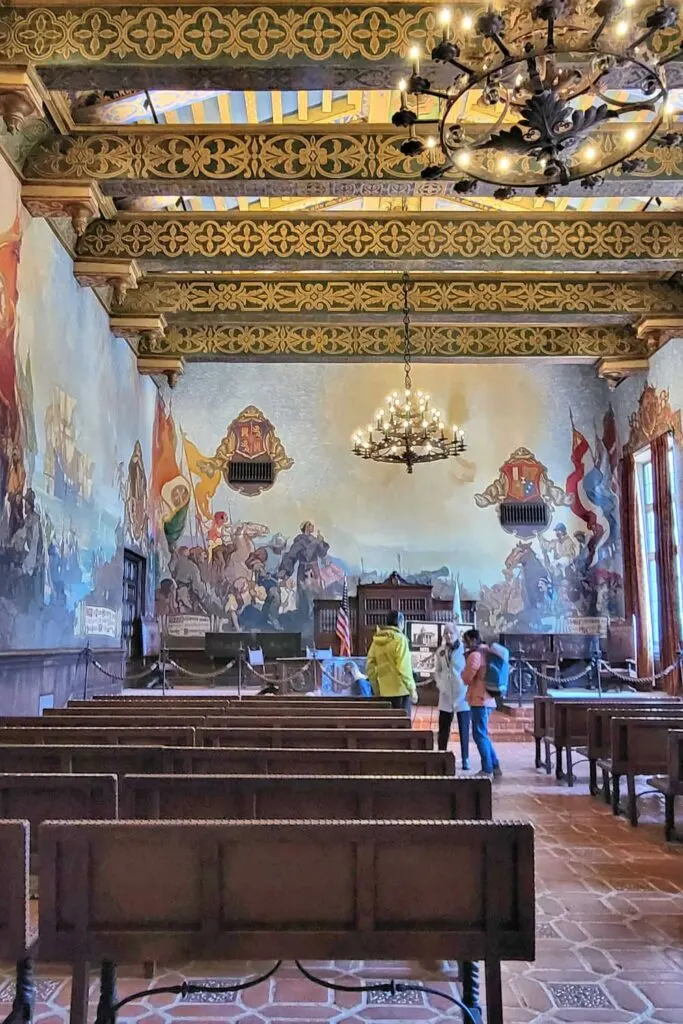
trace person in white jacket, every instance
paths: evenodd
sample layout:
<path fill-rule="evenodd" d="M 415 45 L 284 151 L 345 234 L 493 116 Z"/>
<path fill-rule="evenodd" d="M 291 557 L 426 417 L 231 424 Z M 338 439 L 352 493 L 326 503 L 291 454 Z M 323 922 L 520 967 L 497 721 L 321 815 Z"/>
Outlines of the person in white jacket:
<path fill-rule="evenodd" d="M 447 750 L 454 714 L 457 715 L 458 728 L 463 770 L 469 770 L 470 709 L 466 699 L 466 687 L 461 677 L 461 673 L 465 666 L 465 654 L 457 626 L 453 623 L 448 623 L 442 627 L 442 644 L 437 650 L 434 676 L 439 692 L 439 710 L 438 749 L 443 751 Z"/>

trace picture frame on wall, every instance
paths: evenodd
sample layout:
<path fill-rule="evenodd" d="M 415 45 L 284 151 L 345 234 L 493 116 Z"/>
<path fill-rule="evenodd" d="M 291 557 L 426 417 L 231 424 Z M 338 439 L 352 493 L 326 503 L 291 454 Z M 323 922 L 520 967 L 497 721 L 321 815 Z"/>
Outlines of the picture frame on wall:
<path fill-rule="evenodd" d="M 436 663 L 436 649 L 422 648 L 422 649 L 411 652 L 411 661 L 413 673 L 421 678 L 426 678 L 434 674 Z"/>
<path fill-rule="evenodd" d="M 440 631 L 439 624 L 434 622 L 410 622 L 410 647 L 416 649 L 422 649 L 426 648 L 435 650 L 439 647 Z"/>

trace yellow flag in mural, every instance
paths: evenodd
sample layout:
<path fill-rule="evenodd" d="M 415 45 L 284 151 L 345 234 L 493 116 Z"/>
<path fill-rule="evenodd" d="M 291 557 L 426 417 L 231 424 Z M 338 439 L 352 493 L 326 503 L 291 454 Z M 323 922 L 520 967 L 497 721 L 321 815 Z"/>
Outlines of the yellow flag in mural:
<path fill-rule="evenodd" d="M 209 521 L 213 518 L 211 503 L 221 481 L 222 475 L 214 460 L 202 454 L 192 441 L 183 435 L 184 451 L 188 469 L 193 478 L 197 478 L 194 487 L 195 501 L 198 513 L 204 520 Z"/>

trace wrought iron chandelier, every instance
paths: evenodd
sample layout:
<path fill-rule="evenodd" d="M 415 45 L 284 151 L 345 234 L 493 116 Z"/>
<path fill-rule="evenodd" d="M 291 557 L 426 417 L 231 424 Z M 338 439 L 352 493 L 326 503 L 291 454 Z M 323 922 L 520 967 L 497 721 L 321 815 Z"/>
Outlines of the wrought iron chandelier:
<path fill-rule="evenodd" d="M 419 47 L 411 49 L 412 74 L 399 84 L 400 104 L 391 121 L 409 132 L 401 147 L 403 155 L 427 158 L 422 178 L 456 177 L 455 191 L 464 194 L 475 192 L 480 183 L 495 187 L 494 197 L 503 200 L 512 197 L 518 189 L 535 189 L 542 198 L 577 179 L 587 190 L 602 184 L 604 172 L 618 166 L 625 174 L 645 169 L 645 162 L 636 158 L 639 149 L 663 127 L 658 143 L 672 146 L 681 144 L 681 135 L 671 130 L 665 66 L 674 54 L 659 61 L 652 49 L 654 33 L 674 27 L 678 17 L 675 7 L 663 4 L 648 13 L 640 28 L 629 19 L 636 0 L 533 0 L 513 5 L 507 16 L 490 8 L 475 19 L 465 15 L 456 28 L 450 10 L 441 11 L 442 39 L 431 51 L 437 85 L 421 73 Z M 417 125 L 437 125 L 438 137 L 425 139 L 416 133 Z"/>
<path fill-rule="evenodd" d="M 370 423 L 365 430 L 360 429 L 352 437 L 354 454 L 378 462 L 403 464 L 409 474 L 413 472 L 413 466 L 419 463 L 433 462 L 459 456 L 466 450 L 463 431 L 456 424 L 447 429 L 440 412 L 432 407 L 430 395 L 420 390 L 414 392 L 412 387 L 410 338 L 409 275 L 405 271 L 402 280 L 403 291 L 404 391 L 391 393 L 386 400 L 386 408 L 377 410 L 374 423 Z"/>

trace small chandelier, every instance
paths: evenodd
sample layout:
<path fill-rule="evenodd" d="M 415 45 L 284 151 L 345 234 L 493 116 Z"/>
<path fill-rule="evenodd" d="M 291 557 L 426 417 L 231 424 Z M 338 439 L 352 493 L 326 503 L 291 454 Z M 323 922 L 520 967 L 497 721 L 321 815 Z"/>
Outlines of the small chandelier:
<path fill-rule="evenodd" d="M 404 391 L 391 393 L 386 400 L 386 407 L 377 411 L 374 424 L 370 423 L 365 430 L 360 429 L 353 436 L 353 453 L 363 458 L 384 463 L 401 463 L 411 475 L 415 464 L 437 461 L 458 456 L 466 450 L 463 430 L 456 425 L 447 430 L 440 412 L 432 408 L 430 395 L 422 391 L 413 392 L 411 374 L 409 283 L 409 275 L 404 272 L 402 281 L 404 305 L 403 310 L 404 346 Z"/>
<path fill-rule="evenodd" d="M 586 190 L 603 184 L 605 171 L 618 167 L 623 174 L 645 169 L 645 162 L 635 156 L 663 125 L 658 144 L 680 146 L 681 136 L 672 129 L 664 60 L 659 60 L 652 47 L 654 33 L 674 27 L 679 17 L 675 8 L 663 3 L 647 14 L 641 27 L 633 24 L 629 16 L 636 0 L 532 0 L 512 6 L 506 17 L 491 8 L 477 18 L 462 17 L 456 30 L 461 41 L 455 40 L 450 10 L 441 11 L 442 39 L 432 50 L 431 61 L 453 69 L 450 87 L 438 67 L 434 70 L 438 86 L 421 74 L 419 47 L 411 48 L 412 75 L 399 83 L 400 109 L 393 114 L 393 125 L 409 130 L 401 149 L 405 156 L 424 157 L 427 162 L 421 172 L 423 179 L 455 178 L 454 191 L 463 194 L 475 192 L 479 185 L 494 186 L 493 197 L 508 200 L 519 189 L 533 189 L 542 198 L 578 179 Z M 439 137 L 424 139 L 416 134 L 416 125 L 434 125 Z M 476 57 L 473 52 L 473 35 L 479 36 Z M 506 18 L 512 26 L 508 39 Z M 476 119 L 468 112 L 479 109 Z"/>

